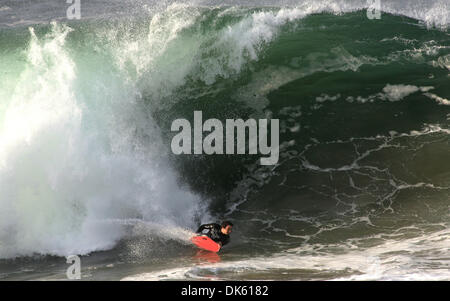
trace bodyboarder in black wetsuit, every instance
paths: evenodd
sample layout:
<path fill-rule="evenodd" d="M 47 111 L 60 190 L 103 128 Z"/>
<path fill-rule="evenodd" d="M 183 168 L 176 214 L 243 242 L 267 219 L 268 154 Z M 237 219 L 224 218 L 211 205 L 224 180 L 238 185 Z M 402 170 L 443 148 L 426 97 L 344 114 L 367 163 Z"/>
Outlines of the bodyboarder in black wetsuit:
<path fill-rule="evenodd" d="M 231 233 L 233 225 L 232 223 L 228 221 L 224 221 L 221 225 L 214 223 L 201 225 L 196 232 L 201 235 L 203 230 L 207 230 L 209 231 L 205 234 L 209 237 L 214 241 L 218 243 L 222 246 L 223 246 L 229 242 L 230 238 L 229 234 Z"/>

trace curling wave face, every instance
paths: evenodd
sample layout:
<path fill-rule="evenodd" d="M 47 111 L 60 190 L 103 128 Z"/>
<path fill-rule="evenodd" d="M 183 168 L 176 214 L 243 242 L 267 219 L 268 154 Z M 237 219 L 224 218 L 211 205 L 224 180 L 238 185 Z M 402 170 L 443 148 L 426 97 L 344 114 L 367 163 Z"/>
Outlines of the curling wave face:
<path fill-rule="evenodd" d="M 239 225 L 230 248 L 235 255 L 216 265 L 195 267 L 183 261 L 161 270 L 150 266 L 151 273 L 130 278 L 199 278 L 212 273 L 218 278 L 293 279 L 400 279 L 407 274 L 416 279 L 448 279 L 450 175 L 450 143 L 448 5 L 446 1 L 415 2 L 383 1 L 381 20 L 369 20 L 366 15 L 367 1 L 311 1 L 272 3 L 259 7 L 232 4 L 214 8 L 206 2 L 160 4 L 124 2 L 121 16 L 92 2 L 85 18 L 74 22 L 61 21 L 45 24 L 54 14 L 12 22 L 17 7 L 7 1 L 0 12 L 0 259 L 39 254 L 65 256 L 115 248 L 120 240 L 128 242 L 121 252 L 142 252 L 136 236 L 167 237 L 183 243 L 197 223 L 224 217 Z M 176 156 L 170 153 L 170 123 L 176 118 L 192 119 L 194 110 L 202 109 L 205 118 L 280 118 L 280 160 L 276 166 L 260 167 L 255 156 Z M 139 9 L 139 15 L 125 14 Z M 165 243 L 153 247 L 165 249 Z"/>

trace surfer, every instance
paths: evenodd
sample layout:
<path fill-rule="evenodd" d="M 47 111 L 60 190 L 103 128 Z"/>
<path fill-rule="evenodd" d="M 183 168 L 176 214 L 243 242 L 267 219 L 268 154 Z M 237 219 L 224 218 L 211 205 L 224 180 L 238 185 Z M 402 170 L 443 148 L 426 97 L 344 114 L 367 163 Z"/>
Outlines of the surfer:
<path fill-rule="evenodd" d="M 209 231 L 205 234 L 209 237 L 214 241 L 220 244 L 221 247 L 228 243 L 230 239 L 229 235 L 232 231 L 233 224 L 232 223 L 228 221 L 224 221 L 221 225 L 214 223 L 201 225 L 196 232 L 197 233 L 201 235 L 203 230 L 207 230 Z"/>

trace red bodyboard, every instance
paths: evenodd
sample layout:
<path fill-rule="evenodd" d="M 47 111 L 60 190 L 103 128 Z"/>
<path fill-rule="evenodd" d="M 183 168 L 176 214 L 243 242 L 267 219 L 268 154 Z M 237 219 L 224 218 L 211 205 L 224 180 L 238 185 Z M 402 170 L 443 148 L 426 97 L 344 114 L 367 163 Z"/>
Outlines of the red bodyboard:
<path fill-rule="evenodd" d="M 210 238 L 206 236 L 195 236 L 191 238 L 191 240 L 195 245 L 201 249 L 213 252 L 217 252 L 220 250 L 221 246 Z"/>

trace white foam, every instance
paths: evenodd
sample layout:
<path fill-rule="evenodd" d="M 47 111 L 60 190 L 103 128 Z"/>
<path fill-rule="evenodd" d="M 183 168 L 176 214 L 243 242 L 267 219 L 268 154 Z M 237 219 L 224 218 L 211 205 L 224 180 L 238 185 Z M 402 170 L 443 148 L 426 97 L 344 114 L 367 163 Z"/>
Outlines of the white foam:
<path fill-rule="evenodd" d="M 445 105 L 450 105 L 450 100 L 447 99 L 439 96 L 435 94 L 431 93 L 425 93 L 423 94 L 431 99 L 435 100 L 438 104 Z"/>
<path fill-rule="evenodd" d="M 351 240 L 338 244 L 330 244 L 326 245 L 316 244 L 306 245 L 268 256 L 237 260 L 223 261 L 218 263 L 186 266 L 128 276 L 121 280 L 168 280 L 191 279 L 203 279 L 205 274 L 213 274 L 215 280 L 246 279 L 247 272 L 254 280 L 260 272 L 262 279 L 267 279 L 267 273 L 274 273 L 274 279 L 292 278 L 300 280 L 303 278 L 289 275 L 303 270 L 308 272 L 313 279 L 336 280 L 450 280 L 450 263 L 446 256 L 450 251 L 450 233 L 448 228 L 439 231 L 412 238 L 404 239 L 396 239 L 397 233 L 408 229 L 398 229 L 396 233 L 392 234 L 392 239 L 387 235 L 377 235 L 372 238 L 383 238 L 384 242 L 372 247 L 364 248 L 358 246 L 358 240 Z M 332 275 L 342 273 L 351 275 L 343 277 L 323 276 L 327 274 Z M 339 251 L 334 253 L 333 249 Z"/>
<path fill-rule="evenodd" d="M 393 85 L 387 84 L 383 89 L 383 91 L 388 99 L 388 100 L 393 101 L 398 101 L 409 95 L 418 91 L 419 91 L 419 88 L 415 86 L 411 85 Z"/>
<path fill-rule="evenodd" d="M 395 85 L 387 84 L 382 90 L 382 92 L 372 94 L 366 97 L 360 96 L 354 97 L 349 95 L 346 99 L 346 101 L 351 102 L 356 101 L 360 103 L 373 102 L 378 99 L 381 100 L 387 100 L 393 102 L 402 100 L 406 97 L 413 94 L 421 91 L 423 95 L 435 100 L 440 104 L 446 105 L 446 99 L 438 96 L 434 94 L 427 92 L 435 88 L 432 86 L 420 86 L 400 84 Z"/>
<path fill-rule="evenodd" d="M 335 101 L 341 97 L 341 95 L 339 94 L 332 96 L 324 93 L 317 97 L 316 96 L 316 101 L 320 103 L 328 101 Z"/>
<path fill-rule="evenodd" d="M 135 88 L 98 66 L 92 66 L 96 72 L 90 71 L 87 85 L 78 75 L 76 65 L 65 45 L 70 28 L 54 23 L 51 32 L 39 38 L 32 29 L 25 67 L 18 80 L 14 91 L 6 101 L 4 117 L 0 130 L 0 227 L 0 258 L 40 254 L 66 255 L 81 254 L 112 248 L 116 242 L 127 234 L 122 223 L 109 221 L 136 218 L 158 224 L 163 229 L 173 229 L 192 226 L 195 214 L 203 211 L 200 199 L 180 184 L 166 157 L 162 144 L 159 130 L 148 111 L 136 98 Z M 151 231 L 157 235 L 163 230 L 156 231 L 154 226 Z M 143 133 L 149 140 L 143 139 L 138 134 Z"/>

